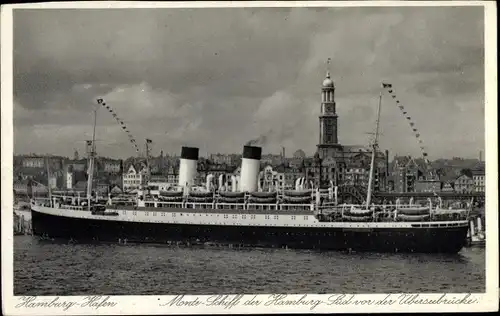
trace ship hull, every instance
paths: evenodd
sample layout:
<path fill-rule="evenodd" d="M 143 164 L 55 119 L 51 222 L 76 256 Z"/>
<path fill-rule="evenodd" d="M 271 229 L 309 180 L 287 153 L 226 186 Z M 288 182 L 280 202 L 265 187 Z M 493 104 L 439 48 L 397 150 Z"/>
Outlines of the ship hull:
<path fill-rule="evenodd" d="M 126 241 L 130 243 L 161 243 L 218 244 L 257 247 L 274 247 L 296 249 L 313 249 L 347 251 L 391 252 L 438 253 L 458 253 L 466 243 L 467 227 L 397 228 L 364 228 L 344 227 L 279 227 L 211 225 L 201 224 L 155 223 L 124 221 L 108 219 L 104 220 L 79 218 L 60 216 L 32 210 L 33 235 L 57 239 L 61 238 L 81 242 L 111 242 L 116 243 Z"/>

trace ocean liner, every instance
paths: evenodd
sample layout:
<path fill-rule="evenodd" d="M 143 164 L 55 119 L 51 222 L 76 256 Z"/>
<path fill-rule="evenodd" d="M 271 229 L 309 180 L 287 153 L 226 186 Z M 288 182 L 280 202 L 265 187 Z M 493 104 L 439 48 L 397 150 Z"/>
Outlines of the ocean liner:
<path fill-rule="evenodd" d="M 256 146 L 243 146 L 240 176 L 234 178 L 230 189 L 219 179 L 218 186 L 213 175 L 208 175 L 204 187 L 194 187 L 199 149 L 194 147 L 182 147 L 181 152 L 178 184 L 171 190 L 157 191 L 144 187 L 132 199 L 108 198 L 102 201 L 91 195 L 95 148 L 89 156 L 89 175 L 86 198 L 49 195 L 49 199 L 32 199 L 31 204 L 33 234 L 45 238 L 62 238 L 80 242 L 149 243 L 203 245 L 220 245 L 352 251 L 392 252 L 456 253 L 466 244 L 469 225 L 468 217 L 472 201 L 466 209 L 445 209 L 431 199 L 417 203 L 372 204 L 372 186 L 380 116 L 380 96 L 376 135 L 372 145 L 371 162 L 366 201 L 362 205 L 336 204 L 337 188 L 331 185 L 327 191 L 305 186 L 303 179 L 298 179 L 294 190 L 283 190 L 275 192 L 261 192 L 258 179 L 262 149 Z"/>

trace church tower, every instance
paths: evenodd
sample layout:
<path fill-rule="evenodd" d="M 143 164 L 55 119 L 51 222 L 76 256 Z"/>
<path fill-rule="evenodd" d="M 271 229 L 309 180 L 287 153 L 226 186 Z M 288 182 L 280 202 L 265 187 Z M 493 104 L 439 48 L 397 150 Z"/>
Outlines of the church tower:
<path fill-rule="evenodd" d="M 337 156 L 337 154 L 342 150 L 342 146 L 338 143 L 337 122 L 338 117 L 336 113 L 335 92 L 335 88 L 333 80 L 331 80 L 329 71 L 327 71 L 326 77 L 323 82 L 321 92 L 321 112 L 319 118 L 319 144 L 317 144 L 319 156 L 323 159 L 327 157 Z"/>

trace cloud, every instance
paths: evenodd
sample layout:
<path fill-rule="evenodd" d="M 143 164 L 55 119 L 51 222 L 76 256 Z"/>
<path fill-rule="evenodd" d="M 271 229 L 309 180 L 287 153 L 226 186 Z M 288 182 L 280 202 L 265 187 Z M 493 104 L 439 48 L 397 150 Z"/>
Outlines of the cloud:
<path fill-rule="evenodd" d="M 406 8 L 303 8 L 207 9 L 16 10 L 14 20 L 14 83 L 16 103 L 14 113 L 16 151 L 29 151 L 31 147 L 70 155 L 76 145 L 74 139 L 91 130 L 92 114 L 96 98 L 104 97 L 138 140 L 153 138 L 155 151 L 178 152 L 181 145 L 198 145 L 202 152 L 240 152 L 242 145 L 253 138 L 265 138 L 264 151 L 277 151 L 284 145 L 289 153 L 300 148 L 312 155 L 318 140 L 318 118 L 320 107 L 320 85 L 324 77 L 327 57 L 333 58 L 329 69 L 335 82 L 340 142 L 344 144 L 365 144 L 368 139 L 366 132 L 373 131 L 380 81 L 392 82 L 400 99 L 412 114 L 432 157 L 463 155 L 470 156 L 484 148 L 484 66 L 483 13 L 480 7 L 420 7 Z M 395 105 L 384 99 L 382 116 L 383 144 L 393 152 L 418 155 L 418 143 L 411 144 L 412 133 Z M 134 151 L 127 144 L 128 139 L 110 114 L 103 111 L 98 116 L 99 137 L 103 139 L 102 154 L 127 155 Z M 43 138 L 51 133 L 58 133 L 57 140 Z M 467 145 L 459 146 L 461 138 Z"/>

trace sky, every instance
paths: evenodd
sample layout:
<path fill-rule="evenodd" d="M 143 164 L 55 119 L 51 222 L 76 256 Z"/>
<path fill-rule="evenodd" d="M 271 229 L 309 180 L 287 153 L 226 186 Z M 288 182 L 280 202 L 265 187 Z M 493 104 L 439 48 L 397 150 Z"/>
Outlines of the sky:
<path fill-rule="evenodd" d="M 395 93 L 419 130 L 430 159 L 460 157 L 478 157 L 484 145 L 484 16 L 482 7 L 366 7 L 362 8 L 267 8 L 169 9 L 74 9 L 14 10 L 14 150 L 16 154 L 47 153 L 71 156 L 76 149 L 83 155 L 86 140 L 92 137 L 93 115 L 97 98 L 103 98 L 122 120 L 143 149 L 146 137 L 152 140 L 152 154 L 166 153 L 179 154 L 182 145 L 200 147 L 200 153 L 241 153 L 243 145 L 251 139 L 261 138 L 264 153 L 279 153 L 283 145 L 288 156 L 299 148 L 312 156 L 318 142 L 321 85 L 328 67 L 335 84 L 335 99 L 337 104 L 339 143 L 346 145 L 367 145 L 374 129 L 381 82 L 392 83 Z M 421 156 L 420 147 L 407 121 L 388 94 L 382 100 L 380 148 L 389 150 L 391 154 Z M 96 135 L 98 154 L 111 157 L 129 157 L 136 152 L 128 137 L 110 113 L 101 107 L 98 111 Z"/>

